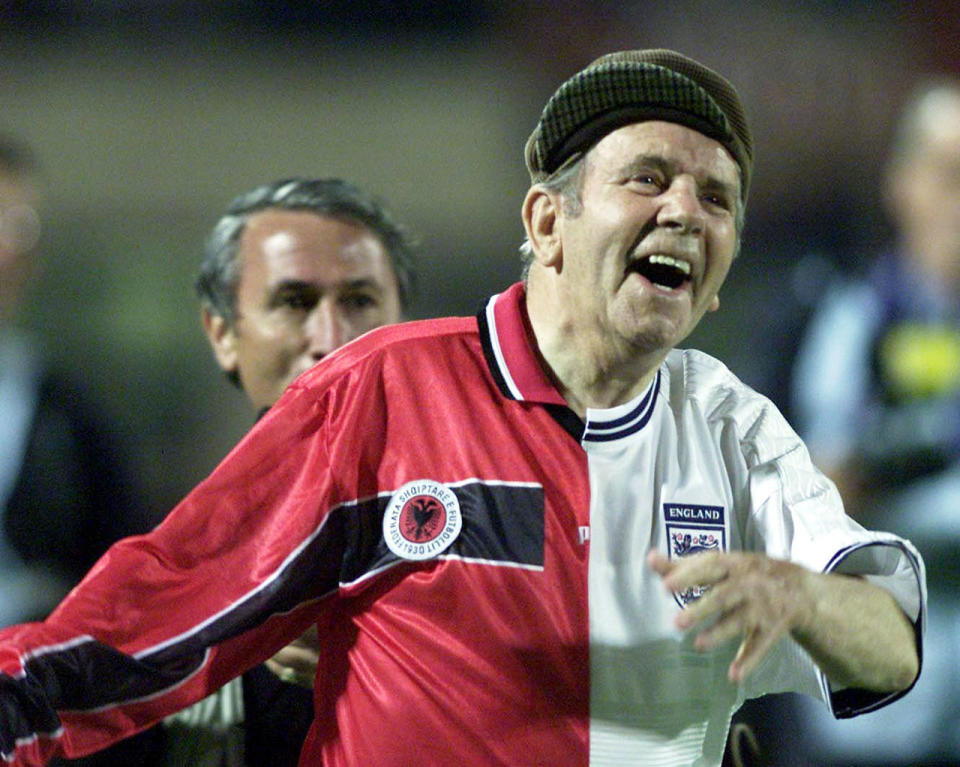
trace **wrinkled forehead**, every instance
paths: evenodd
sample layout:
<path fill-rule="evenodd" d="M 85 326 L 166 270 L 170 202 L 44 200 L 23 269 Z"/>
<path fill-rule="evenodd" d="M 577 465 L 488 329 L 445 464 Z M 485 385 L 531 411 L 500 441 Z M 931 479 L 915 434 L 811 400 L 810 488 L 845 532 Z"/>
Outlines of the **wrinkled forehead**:
<path fill-rule="evenodd" d="M 656 166 L 672 173 L 690 173 L 700 179 L 730 187 L 733 192 L 739 194 L 741 179 L 740 166 L 726 147 L 718 141 L 695 130 L 679 124 L 658 120 L 632 123 L 616 129 L 602 137 L 587 153 L 587 164 L 613 172 L 627 172 L 644 167 Z"/>

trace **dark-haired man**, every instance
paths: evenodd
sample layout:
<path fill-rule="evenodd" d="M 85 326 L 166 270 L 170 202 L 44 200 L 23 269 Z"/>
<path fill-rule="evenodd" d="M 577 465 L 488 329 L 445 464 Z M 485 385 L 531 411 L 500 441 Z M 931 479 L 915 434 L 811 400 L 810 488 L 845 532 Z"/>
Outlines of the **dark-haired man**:
<path fill-rule="evenodd" d="M 230 381 L 241 388 L 258 414 L 270 408 L 290 382 L 329 353 L 377 326 L 399 322 L 409 307 L 414 280 L 412 243 L 381 201 L 344 180 L 293 178 L 262 185 L 234 199 L 207 239 L 197 281 L 202 323 L 217 361 Z M 269 764 L 273 767 L 295 766 L 313 715 L 312 682 L 316 664 L 315 630 L 266 661 L 274 673 L 259 665 L 189 709 L 167 720 L 167 764 L 196 767 Z"/>
<path fill-rule="evenodd" d="M 289 179 L 263 186 L 235 199 L 209 237 L 197 284 L 202 306 L 202 321 L 220 367 L 242 388 L 258 412 L 272 405 L 294 378 L 335 349 L 371 329 L 400 321 L 409 303 L 414 280 L 411 243 L 380 202 L 340 179 Z"/>

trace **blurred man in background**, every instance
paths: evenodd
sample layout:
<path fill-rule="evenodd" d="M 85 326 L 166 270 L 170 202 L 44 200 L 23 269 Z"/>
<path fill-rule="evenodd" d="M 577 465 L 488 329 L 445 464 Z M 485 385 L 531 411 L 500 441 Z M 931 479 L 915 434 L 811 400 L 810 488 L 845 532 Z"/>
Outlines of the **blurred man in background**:
<path fill-rule="evenodd" d="M 24 327 L 21 319 L 31 285 L 40 272 L 41 180 L 38 165 L 31 149 L 18 139 L 0 136 L 0 625 L 43 619 L 115 539 L 145 531 L 148 526 L 128 462 L 103 414 L 88 398 L 74 376 L 54 369 L 42 350 L 39 338 Z M 101 767 L 139 764 L 154 749 L 159 733 L 151 732 L 76 763 Z"/>
<path fill-rule="evenodd" d="M 87 401 L 72 378 L 54 371 L 40 349 L 39 338 L 17 324 L 31 283 L 39 270 L 40 192 L 37 168 L 30 150 L 13 139 L 0 138 L 0 523 L 0 626 L 41 617 L 67 593 L 112 541 L 139 530 L 132 524 L 135 507 L 131 483 L 118 449 L 99 412 Z"/>
<path fill-rule="evenodd" d="M 218 364 L 232 382 L 241 387 L 258 414 L 270 407 L 291 381 L 329 353 L 371 329 L 400 321 L 409 307 L 414 280 L 412 244 L 381 203 L 359 189 L 339 179 L 290 179 L 264 185 L 236 198 L 208 238 L 197 284 L 203 325 Z M 316 667 L 315 630 L 268 662 L 274 674 L 261 665 L 185 712 L 168 720 L 168 765 L 296 765 L 313 713 L 312 681 Z"/>
<path fill-rule="evenodd" d="M 812 749 L 804 764 L 857 766 L 960 764 L 960 675 L 957 671 L 956 648 L 960 646 L 960 410 L 960 80 L 948 79 L 926 82 L 905 107 L 897 129 L 885 177 L 885 202 L 898 240 L 874 260 L 865 275 L 830 290 L 812 320 L 797 359 L 793 390 L 797 425 L 815 459 L 840 486 L 850 513 L 867 525 L 882 527 L 910 538 L 923 551 L 928 568 L 930 595 L 929 627 L 923 674 L 909 700 L 851 722 L 833 722 L 803 703 L 803 744 Z"/>

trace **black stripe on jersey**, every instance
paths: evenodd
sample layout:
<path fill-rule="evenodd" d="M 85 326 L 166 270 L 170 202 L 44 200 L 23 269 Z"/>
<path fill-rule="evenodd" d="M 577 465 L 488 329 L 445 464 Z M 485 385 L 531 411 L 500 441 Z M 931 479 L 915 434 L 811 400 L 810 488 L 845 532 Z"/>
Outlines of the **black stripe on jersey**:
<path fill-rule="evenodd" d="M 553 419 L 579 444 L 585 433 L 586 427 L 582 419 L 572 410 L 566 406 L 549 404 L 544 406 Z"/>
<path fill-rule="evenodd" d="M 54 735 L 61 725 L 49 706 L 56 710 L 89 711 L 139 700 L 172 689 L 198 670 L 206 660 L 206 649 L 265 622 L 270 615 L 287 612 L 298 605 L 403 561 L 390 551 L 383 540 L 382 520 L 389 497 L 388 493 L 375 498 L 341 505 L 332 510 L 318 530 L 270 579 L 211 622 L 156 649 L 129 656 L 89 637 L 42 650 L 25 662 L 26 678 L 0 677 L 0 720 L 7 724 L 0 732 L 0 752 L 11 754 L 16 739 L 31 739 L 37 731 Z M 450 487 L 459 500 L 464 525 L 459 537 L 442 556 L 475 562 L 541 568 L 544 563 L 544 493 L 540 486 L 471 480 Z M 31 721 L 15 714 L 26 710 Z"/>
<path fill-rule="evenodd" d="M 48 686 L 42 681 L 29 681 L 0 674 L 0 720 L 4 725 L 0 730 L 0 754 L 5 761 L 11 761 L 17 739 L 29 739 L 36 733 L 51 736 L 57 735 L 61 724 L 55 714 L 44 705 L 43 695 Z"/>
<path fill-rule="evenodd" d="M 542 486 L 491 483 L 473 481 L 452 488 L 460 502 L 463 525 L 461 534 L 448 551 L 469 559 L 477 559 L 495 563 L 542 567 L 544 563 L 544 494 Z"/>
<path fill-rule="evenodd" d="M 60 721 L 53 711 L 89 711 L 114 706 L 118 702 L 139 699 L 146 693 L 168 689 L 181 682 L 202 665 L 206 652 L 189 649 L 192 642 L 182 644 L 176 656 L 166 665 L 142 661 L 88 637 L 73 642 L 45 650 L 28 659 L 24 665 L 28 676 L 15 678 L 0 674 L 0 721 L 5 722 L 0 734 L 0 750 L 6 759 L 13 753 L 16 740 L 31 741 L 37 733 L 53 738 L 60 734 Z"/>
<path fill-rule="evenodd" d="M 441 556 L 454 556 L 463 559 L 542 568 L 544 561 L 544 497 L 542 486 L 525 484 L 521 485 L 473 480 L 450 486 L 458 500 L 464 525 L 459 536 Z M 368 574 L 403 561 L 388 548 L 382 536 L 382 519 L 390 496 L 382 496 L 340 508 L 341 516 L 352 529 L 340 581 L 342 585 L 356 582 Z"/>
<path fill-rule="evenodd" d="M 516 399 L 510 390 L 499 366 L 493 346 L 491 329 L 487 320 L 486 311 L 486 304 L 483 305 L 477 315 L 479 334 L 481 345 L 488 368 L 494 381 L 502 395 L 506 398 L 512 400 Z"/>
<path fill-rule="evenodd" d="M 505 380 L 494 352 L 491 329 L 487 320 L 485 303 L 477 315 L 481 345 L 488 368 L 495 383 L 503 396 L 512 400 L 516 400 Z M 575 412 L 566 406 L 554 404 L 547 404 L 543 406 L 555 421 L 579 444 L 584 433 L 585 429 L 584 423 Z"/>

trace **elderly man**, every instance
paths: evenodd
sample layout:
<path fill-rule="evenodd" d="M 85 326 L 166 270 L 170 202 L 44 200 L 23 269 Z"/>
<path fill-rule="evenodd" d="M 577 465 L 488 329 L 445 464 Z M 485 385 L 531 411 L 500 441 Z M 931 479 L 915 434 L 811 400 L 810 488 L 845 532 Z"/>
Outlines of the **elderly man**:
<path fill-rule="evenodd" d="M 292 380 L 332 351 L 377 326 L 399 322 L 408 309 L 414 281 L 412 244 L 383 204 L 355 186 L 339 179 L 286 179 L 258 187 L 234 199 L 207 239 L 197 283 L 202 323 L 218 363 L 231 382 L 242 388 L 258 414 L 270 407 Z M 311 687 L 316 661 L 314 633 L 267 661 L 280 680 L 260 665 L 191 708 L 167 720 L 166 764 L 227 767 L 238 764 L 296 765 L 313 713 Z"/>
<path fill-rule="evenodd" d="M 704 354 L 674 348 L 712 308 L 736 253 L 752 166 L 752 144 L 738 95 L 729 83 L 698 63 L 670 51 L 631 51 L 604 56 L 560 86 L 546 106 L 525 153 L 533 183 L 523 203 L 525 280 L 490 299 L 477 318 L 448 318 L 379 329 L 330 355 L 291 385 L 237 449 L 147 537 L 118 544 L 46 622 L 0 633 L 0 748 L 20 764 L 41 761 L 50 752 L 92 750 L 197 699 L 317 624 L 321 649 L 314 691 L 316 714 L 300 763 L 333 765 L 720 764 L 730 715 L 744 698 L 774 689 L 799 689 L 826 700 L 838 715 L 852 715 L 899 697 L 915 680 L 926 599 L 922 562 L 909 542 L 865 530 L 844 515 L 839 497 L 773 406 Z M 77 671 L 103 679 L 95 688 L 78 681 Z"/>

